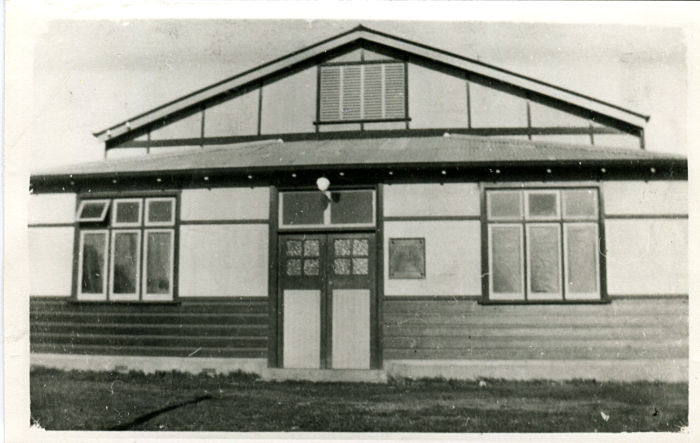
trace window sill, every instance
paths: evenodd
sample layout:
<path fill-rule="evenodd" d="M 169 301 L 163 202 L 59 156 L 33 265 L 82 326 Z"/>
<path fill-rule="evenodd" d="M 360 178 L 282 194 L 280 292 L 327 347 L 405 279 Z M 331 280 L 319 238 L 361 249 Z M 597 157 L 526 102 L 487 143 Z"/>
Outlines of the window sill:
<path fill-rule="evenodd" d="M 183 303 L 179 300 L 159 301 L 145 301 L 141 300 L 125 301 L 103 300 L 80 300 L 72 298 L 67 300 L 68 304 L 101 305 L 180 305 Z"/>
<path fill-rule="evenodd" d="M 491 300 L 484 298 L 477 300 L 478 304 L 483 305 L 584 305 L 607 304 L 611 304 L 612 299 L 609 297 L 596 300 Z"/>
<path fill-rule="evenodd" d="M 344 120 L 318 121 L 314 121 L 313 124 L 317 126 L 320 125 L 326 125 L 349 124 L 376 123 L 381 123 L 404 122 L 410 122 L 412 118 L 392 118 L 390 119 L 366 119 Z"/>

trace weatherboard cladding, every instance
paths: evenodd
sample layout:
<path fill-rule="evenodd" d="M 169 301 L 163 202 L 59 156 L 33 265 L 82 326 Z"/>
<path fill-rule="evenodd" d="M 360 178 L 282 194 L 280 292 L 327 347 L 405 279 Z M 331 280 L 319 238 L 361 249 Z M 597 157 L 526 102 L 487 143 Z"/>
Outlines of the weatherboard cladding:
<path fill-rule="evenodd" d="M 286 169 L 295 167 L 361 165 L 412 166 L 432 164 L 445 165 L 551 164 L 558 162 L 640 162 L 669 161 L 684 165 L 688 162 L 684 157 L 641 150 L 611 148 L 509 139 L 461 136 L 340 140 L 303 141 L 286 143 L 276 140 L 175 153 L 149 155 L 138 157 L 116 159 L 58 168 L 35 173 L 33 179 L 61 176 L 132 174 L 155 172 L 181 172 L 197 170 L 219 170 Z"/>

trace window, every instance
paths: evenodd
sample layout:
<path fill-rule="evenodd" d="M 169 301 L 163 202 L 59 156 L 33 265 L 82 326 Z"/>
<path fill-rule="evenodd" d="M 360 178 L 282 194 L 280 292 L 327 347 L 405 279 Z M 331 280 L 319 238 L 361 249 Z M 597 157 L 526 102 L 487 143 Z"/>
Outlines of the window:
<path fill-rule="evenodd" d="M 172 197 L 132 198 L 82 200 L 75 218 L 79 225 L 79 243 L 77 300 L 141 301 L 169 301 L 174 299 L 174 260 L 176 199 Z"/>
<path fill-rule="evenodd" d="M 599 300 L 601 295 L 600 284 L 598 190 L 593 188 L 576 188 L 572 189 L 548 189 L 488 190 L 486 194 L 487 203 L 488 281 L 488 299 L 494 301 L 552 301 Z"/>
<path fill-rule="evenodd" d="M 401 62 L 383 62 L 379 63 L 336 65 L 328 65 L 319 67 L 320 71 L 319 104 L 318 123 L 329 123 L 354 122 L 366 120 L 406 120 L 406 108 L 405 65 Z"/>
<path fill-rule="evenodd" d="M 375 194 L 373 190 L 344 190 L 342 191 L 304 191 L 284 192 L 280 193 L 280 227 L 284 228 L 337 226 L 370 227 L 375 225 Z"/>

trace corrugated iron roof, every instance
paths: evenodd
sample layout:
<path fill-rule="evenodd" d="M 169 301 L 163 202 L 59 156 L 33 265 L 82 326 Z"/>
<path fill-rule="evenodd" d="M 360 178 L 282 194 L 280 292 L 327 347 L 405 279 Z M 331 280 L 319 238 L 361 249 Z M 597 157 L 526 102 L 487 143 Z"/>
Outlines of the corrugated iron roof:
<path fill-rule="evenodd" d="M 301 141 L 287 143 L 277 140 L 224 146 L 164 154 L 147 154 L 142 156 L 107 160 L 62 167 L 34 173 L 32 177 L 98 175 L 136 175 L 155 172 L 184 172 L 198 170 L 222 171 L 247 170 L 303 169 L 310 167 L 338 167 L 389 166 L 394 167 L 468 165 L 510 165 L 549 164 L 581 162 L 587 164 L 608 162 L 612 163 L 662 161 L 687 162 L 686 157 L 637 149 L 612 148 L 558 143 L 457 135 L 440 137 L 422 137 Z"/>

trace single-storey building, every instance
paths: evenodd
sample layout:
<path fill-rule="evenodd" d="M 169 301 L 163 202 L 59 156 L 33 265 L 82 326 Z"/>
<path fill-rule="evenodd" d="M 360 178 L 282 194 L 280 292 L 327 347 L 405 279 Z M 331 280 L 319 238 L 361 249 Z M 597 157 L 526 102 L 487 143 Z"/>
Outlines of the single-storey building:
<path fill-rule="evenodd" d="M 31 364 L 67 368 L 120 370 L 249 371 L 271 378 L 382 380 L 388 376 L 638 379 L 688 380 L 687 159 L 645 150 L 643 129 L 649 117 L 587 96 L 435 48 L 360 26 L 165 104 L 95 134 L 105 145 L 106 160 L 32 173 L 29 217 Z"/>

